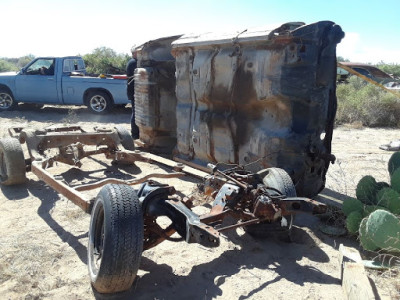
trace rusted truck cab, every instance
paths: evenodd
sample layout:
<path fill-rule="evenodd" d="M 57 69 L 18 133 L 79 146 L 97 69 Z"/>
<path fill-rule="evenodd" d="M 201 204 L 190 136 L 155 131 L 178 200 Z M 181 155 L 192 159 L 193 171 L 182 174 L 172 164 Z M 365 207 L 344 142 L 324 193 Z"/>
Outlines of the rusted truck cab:
<path fill-rule="evenodd" d="M 331 153 L 331 143 L 336 107 L 336 46 L 345 35 L 339 26 L 329 20 L 306 25 L 300 22 L 287 23 L 272 30 L 248 30 L 238 33 L 220 35 L 212 34 L 175 36 L 148 42 L 138 49 L 138 68 L 135 73 L 135 94 L 137 122 L 140 129 L 140 137 L 146 147 L 166 152 L 173 151 L 175 159 L 205 167 L 209 163 L 230 163 L 248 165 L 248 169 L 255 171 L 270 167 L 283 168 L 293 180 L 298 196 L 313 197 L 324 188 L 326 171 L 335 158 Z"/>

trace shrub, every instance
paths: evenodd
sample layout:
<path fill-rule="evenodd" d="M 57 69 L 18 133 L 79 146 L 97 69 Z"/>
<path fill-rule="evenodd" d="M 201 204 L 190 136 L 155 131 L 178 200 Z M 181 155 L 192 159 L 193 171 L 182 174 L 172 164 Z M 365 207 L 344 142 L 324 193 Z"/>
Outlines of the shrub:
<path fill-rule="evenodd" d="M 377 67 L 383 71 L 389 74 L 391 74 L 396 77 L 400 77 L 400 64 L 393 64 L 395 63 L 387 64 L 383 63 L 385 62 L 381 62 L 377 64 Z"/>
<path fill-rule="evenodd" d="M 126 54 L 118 54 L 110 48 L 105 47 L 101 47 L 95 49 L 92 53 L 84 55 L 83 58 L 85 62 L 87 72 L 93 74 L 98 74 L 102 73 L 106 74 L 108 73 L 117 74 L 125 74 L 126 70 L 126 66 L 130 56 Z"/>
<path fill-rule="evenodd" d="M 4 59 L 0 59 L 0 72 L 12 71 L 16 71 L 19 69 L 16 66 Z"/>
<path fill-rule="evenodd" d="M 364 81 L 362 79 L 355 76 L 350 76 L 348 84 L 338 84 L 337 88 L 338 110 L 337 109 L 336 123 L 339 124 L 361 122 L 364 126 L 375 127 L 395 127 L 399 126 L 400 110 L 400 94 L 398 98 L 394 95 L 386 91 Z"/>

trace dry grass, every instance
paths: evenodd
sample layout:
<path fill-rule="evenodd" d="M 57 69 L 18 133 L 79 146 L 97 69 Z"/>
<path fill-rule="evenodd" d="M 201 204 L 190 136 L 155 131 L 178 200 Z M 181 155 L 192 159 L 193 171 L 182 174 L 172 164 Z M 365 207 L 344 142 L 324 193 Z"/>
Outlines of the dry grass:
<path fill-rule="evenodd" d="M 380 261 L 384 263 L 392 265 L 389 269 L 382 271 L 369 270 L 370 275 L 374 280 L 379 289 L 386 295 L 389 295 L 391 299 L 400 299 L 400 258 L 392 255 L 384 254 L 380 254 L 373 260 Z"/>
<path fill-rule="evenodd" d="M 45 265 L 49 257 L 53 257 L 53 264 L 63 256 L 63 247 L 58 248 L 57 253 L 50 252 L 45 244 L 40 245 L 36 244 L 32 244 L 26 241 L 26 234 L 19 236 L 14 240 L 0 244 L 0 253 L 6 253 L 0 259 L 0 283 L 3 284 L 7 281 L 10 289 L 16 293 L 26 293 L 27 290 L 34 291 L 30 296 L 40 297 L 46 292 L 67 284 L 58 276 L 48 276 L 51 271 L 51 266 Z"/>

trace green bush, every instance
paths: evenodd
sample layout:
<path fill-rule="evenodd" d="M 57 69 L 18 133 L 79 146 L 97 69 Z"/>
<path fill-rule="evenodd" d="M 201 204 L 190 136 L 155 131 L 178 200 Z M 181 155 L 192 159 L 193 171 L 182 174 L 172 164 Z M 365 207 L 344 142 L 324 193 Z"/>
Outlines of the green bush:
<path fill-rule="evenodd" d="M 353 123 L 357 122 L 369 127 L 396 127 L 400 126 L 400 95 L 398 97 L 388 92 L 362 80 L 362 79 L 355 76 L 351 76 L 348 83 L 338 84 L 337 88 L 338 110 L 337 108 L 336 124 Z"/>
<path fill-rule="evenodd" d="M 400 77 L 400 64 L 393 64 L 395 63 L 390 64 L 386 64 L 383 62 L 381 62 L 377 64 L 377 67 L 383 71 L 396 77 Z"/>
<path fill-rule="evenodd" d="M 126 68 L 127 63 L 130 58 L 129 54 L 118 54 L 110 48 L 106 47 L 101 47 L 93 50 L 93 52 L 82 56 L 85 62 L 88 73 L 93 74 L 125 74 Z M 18 71 L 36 57 L 31 54 L 25 56 L 18 58 L 0 58 L 0 72 L 13 71 Z"/>
<path fill-rule="evenodd" d="M 118 54 L 110 48 L 105 47 L 95 48 L 91 54 L 82 55 L 85 62 L 87 72 L 93 74 L 125 74 L 127 62 L 129 61 L 130 57 L 128 54 Z"/>
<path fill-rule="evenodd" d="M 15 71 L 19 70 L 18 69 L 15 65 L 11 63 L 4 59 L 0 59 L 0 72 Z"/>

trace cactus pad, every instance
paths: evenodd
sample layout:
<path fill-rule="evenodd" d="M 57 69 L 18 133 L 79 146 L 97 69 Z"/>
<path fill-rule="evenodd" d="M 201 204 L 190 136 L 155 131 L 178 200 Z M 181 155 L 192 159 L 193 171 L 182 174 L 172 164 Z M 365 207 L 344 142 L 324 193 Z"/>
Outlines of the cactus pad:
<path fill-rule="evenodd" d="M 388 162 L 388 170 L 391 176 L 400 166 L 400 152 L 395 152 L 390 158 Z"/>
<path fill-rule="evenodd" d="M 384 188 L 378 192 L 377 197 L 377 202 L 379 206 L 382 206 L 388 209 L 391 213 L 396 214 L 400 214 L 400 194 L 394 190 L 390 188 Z"/>
<path fill-rule="evenodd" d="M 400 252 L 400 220 L 393 214 L 384 210 L 376 210 L 369 215 L 366 226 L 366 233 L 369 239 L 377 246 L 382 249 L 392 252 Z"/>
<path fill-rule="evenodd" d="M 347 216 L 352 212 L 355 211 L 363 211 L 363 203 L 357 199 L 353 198 L 349 198 L 345 200 L 344 199 L 342 209 L 344 214 Z"/>
<path fill-rule="evenodd" d="M 346 227 L 349 232 L 353 234 L 357 234 L 361 222 L 363 218 L 362 213 L 359 211 L 352 211 L 348 216 L 346 220 Z"/>
<path fill-rule="evenodd" d="M 362 177 L 358 184 L 356 189 L 356 193 L 357 199 L 364 203 L 369 205 L 374 204 L 376 204 L 376 195 L 378 191 L 379 187 L 376 181 L 372 176 L 369 175 Z"/>
<path fill-rule="evenodd" d="M 378 248 L 373 242 L 370 238 L 367 233 L 367 226 L 366 228 L 367 222 L 367 218 L 365 218 L 361 221 L 359 229 L 359 236 L 360 242 L 362 246 L 365 250 L 372 251 L 374 251 L 378 249 Z"/>

